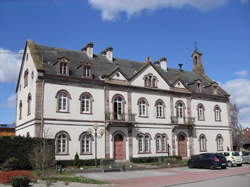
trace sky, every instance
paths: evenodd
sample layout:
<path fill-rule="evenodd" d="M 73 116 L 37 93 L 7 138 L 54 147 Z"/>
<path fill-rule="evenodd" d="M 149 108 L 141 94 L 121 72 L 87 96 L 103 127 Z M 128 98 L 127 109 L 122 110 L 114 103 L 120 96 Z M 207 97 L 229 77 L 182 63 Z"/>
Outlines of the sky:
<path fill-rule="evenodd" d="M 98 53 L 110 45 L 114 48 L 114 57 L 144 62 L 146 57 L 150 56 L 153 61 L 158 60 L 162 57 L 168 57 L 168 67 L 177 68 L 179 63 L 184 64 L 184 69 L 191 71 L 192 67 L 191 55 L 196 43 L 199 50 L 203 53 L 202 60 L 206 74 L 212 79 L 218 82 L 231 96 L 231 102 L 237 105 L 239 109 L 239 122 L 245 127 L 250 126 L 250 0 L 132 0 L 26 0 L 0 0 L 0 123 L 13 123 L 15 119 L 15 88 L 24 46 L 27 39 L 31 39 L 40 44 L 79 51 L 84 46 L 89 42 L 95 43 L 94 52 Z"/>

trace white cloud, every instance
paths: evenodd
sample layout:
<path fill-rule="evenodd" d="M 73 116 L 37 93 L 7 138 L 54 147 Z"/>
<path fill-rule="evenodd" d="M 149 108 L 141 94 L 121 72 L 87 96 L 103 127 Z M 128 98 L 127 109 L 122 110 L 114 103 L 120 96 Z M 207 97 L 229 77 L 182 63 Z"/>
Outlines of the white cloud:
<path fill-rule="evenodd" d="M 6 105 L 8 108 L 15 108 L 16 106 L 16 94 L 12 94 L 8 97 Z"/>
<path fill-rule="evenodd" d="M 0 48 L 0 82 L 16 82 L 17 80 L 18 75 L 21 63 L 22 54 L 14 54 L 12 53 L 14 52 L 6 49 Z M 18 52 L 19 53 L 23 52 L 22 51 L 22 50 Z"/>
<path fill-rule="evenodd" d="M 89 3 L 95 8 L 101 11 L 103 20 L 114 20 L 121 13 L 126 13 L 128 17 L 132 16 L 141 12 L 145 10 L 151 10 L 149 11 L 165 8 L 181 8 L 185 6 L 190 6 L 198 9 L 202 11 L 206 11 L 207 10 L 218 6 L 225 3 L 230 0 L 132 0 L 134 1 L 128 0 L 88 0 Z"/>
<path fill-rule="evenodd" d="M 246 77 L 248 75 L 248 71 L 247 70 L 243 70 L 241 71 L 235 72 L 235 74 L 241 77 Z"/>
<path fill-rule="evenodd" d="M 239 109 L 239 122 L 246 127 L 247 126 L 249 126 L 250 128 L 250 80 L 246 79 L 234 79 L 236 80 L 232 80 L 225 82 L 227 83 L 222 84 L 222 86 L 230 95 L 231 93 L 231 99 L 232 103 L 235 103 Z"/>

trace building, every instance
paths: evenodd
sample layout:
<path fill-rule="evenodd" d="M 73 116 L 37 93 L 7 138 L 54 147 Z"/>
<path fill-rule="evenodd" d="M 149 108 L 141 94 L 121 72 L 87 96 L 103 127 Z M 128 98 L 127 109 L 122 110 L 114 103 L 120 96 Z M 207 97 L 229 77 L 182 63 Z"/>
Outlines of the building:
<path fill-rule="evenodd" d="M 9 124 L 0 124 L 0 137 L 3 136 L 15 136 L 15 125 Z"/>
<path fill-rule="evenodd" d="M 167 58 L 163 57 L 158 61 L 152 63 L 149 56 L 144 63 L 114 58 L 113 54 L 113 48 L 109 47 L 98 55 L 93 52 L 93 43 L 87 44 L 82 50 L 74 51 L 39 45 L 32 41 L 27 41 L 24 53 L 16 90 L 17 98 L 17 126 L 16 131 L 18 135 L 37 137 L 43 136 L 55 138 L 56 150 L 56 158 L 62 160 L 73 159 L 77 152 L 81 159 L 106 158 L 114 158 L 118 160 L 128 160 L 133 157 L 143 157 L 177 155 L 185 157 L 203 152 L 219 152 L 225 150 L 232 149 L 232 143 L 229 113 L 229 95 L 206 75 L 202 63 L 202 54 L 197 49 L 192 53 L 193 65 L 193 72 L 183 70 L 181 63 L 178 69 L 169 68 Z"/>
<path fill-rule="evenodd" d="M 243 148 L 246 150 L 250 150 L 250 128 L 246 127 L 248 128 L 243 129 L 243 139 L 242 144 L 243 142 Z"/>

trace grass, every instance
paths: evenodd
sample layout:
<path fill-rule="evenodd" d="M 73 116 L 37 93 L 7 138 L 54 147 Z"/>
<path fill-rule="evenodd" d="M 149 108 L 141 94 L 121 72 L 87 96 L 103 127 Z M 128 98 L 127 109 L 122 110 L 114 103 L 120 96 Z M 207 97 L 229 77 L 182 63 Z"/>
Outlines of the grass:
<path fill-rule="evenodd" d="M 45 180 L 52 181 L 56 181 L 71 182 L 92 184 L 108 184 L 105 182 L 96 180 L 88 178 L 71 176 L 48 176 L 50 177 L 45 177 Z"/>

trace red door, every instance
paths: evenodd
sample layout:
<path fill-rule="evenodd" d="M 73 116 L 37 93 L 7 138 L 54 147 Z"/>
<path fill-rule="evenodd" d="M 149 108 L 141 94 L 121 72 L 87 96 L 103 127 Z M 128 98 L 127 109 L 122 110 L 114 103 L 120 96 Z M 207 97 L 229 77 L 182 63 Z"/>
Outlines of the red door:
<path fill-rule="evenodd" d="M 179 156 L 186 157 L 187 157 L 187 149 L 185 137 L 184 135 L 180 135 L 178 138 L 178 148 Z"/>
<path fill-rule="evenodd" d="M 123 160 L 124 158 L 124 149 L 123 140 L 123 136 L 119 134 L 117 134 L 116 136 L 115 134 L 114 141 L 114 156 L 116 160 Z"/>

